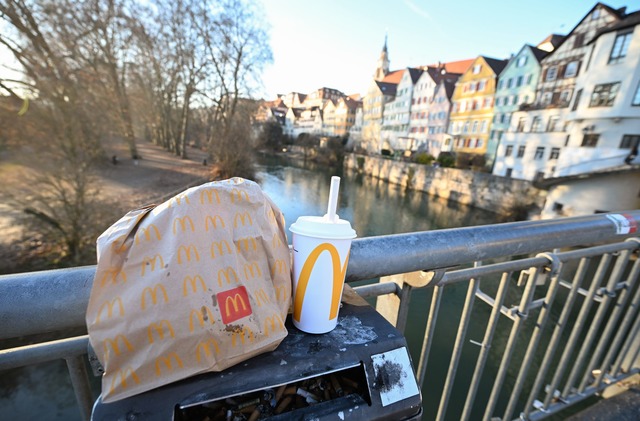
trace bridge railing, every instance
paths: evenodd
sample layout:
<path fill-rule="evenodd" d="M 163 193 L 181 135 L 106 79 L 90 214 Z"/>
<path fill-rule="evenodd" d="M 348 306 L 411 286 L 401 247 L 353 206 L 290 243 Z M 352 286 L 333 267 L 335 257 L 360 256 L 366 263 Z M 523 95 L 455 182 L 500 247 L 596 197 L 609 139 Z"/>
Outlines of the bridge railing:
<path fill-rule="evenodd" d="M 640 270 L 638 227 L 640 223 L 640 209 L 619 214 L 603 214 L 581 217 L 491 225 L 364 238 L 353 242 L 347 278 L 350 283 L 381 278 L 381 282 L 355 288 L 363 297 L 378 297 L 377 308 L 405 332 L 409 318 L 413 325 L 425 325 L 423 338 L 413 338 L 407 333 L 412 355 L 418 360 L 416 376 L 423 387 L 426 414 L 437 419 L 541 419 L 597 394 L 610 385 L 639 372 L 640 332 L 640 289 L 638 285 Z M 95 266 L 0 276 L 0 340 L 83 327 Z M 82 416 L 88 420 L 93 402 L 85 362 L 88 339 L 86 335 L 0 351 L 0 370 L 65 358 Z M 442 340 L 443 334 L 459 318 L 453 340 Z M 444 376 L 433 375 L 443 363 L 449 366 Z"/>

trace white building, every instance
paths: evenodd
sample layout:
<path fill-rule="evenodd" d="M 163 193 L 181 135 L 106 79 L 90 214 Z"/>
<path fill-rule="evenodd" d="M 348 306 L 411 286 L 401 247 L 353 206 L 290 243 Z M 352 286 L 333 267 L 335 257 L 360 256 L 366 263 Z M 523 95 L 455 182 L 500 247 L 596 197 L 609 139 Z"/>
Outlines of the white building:
<path fill-rule="evenodd" d="M 411 140 L 409 137 L 409 127 L 412 105 L 413 91 L 415 85 L 423 71 L 415 68 L 408 68 L 404 70 L 402 77 L 397 85 L 395 99 L 385 105 L 383 113 L 383 122 L 381 130 L 381 135 L 383 143 L 388 143 L 393 150 L 411 150 Z"/>

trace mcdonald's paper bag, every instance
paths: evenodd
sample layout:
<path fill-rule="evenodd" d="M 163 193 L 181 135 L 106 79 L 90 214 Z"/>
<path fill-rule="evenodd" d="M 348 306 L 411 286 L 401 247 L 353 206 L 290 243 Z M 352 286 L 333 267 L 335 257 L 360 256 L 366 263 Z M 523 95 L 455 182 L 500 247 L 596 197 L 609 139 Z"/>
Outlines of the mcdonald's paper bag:
<path fill-rule="evenodd" d="M 160 205 L 130 212 L 98 237 L 98 264 L 86 315 L 90 342 L 105 370 L 102 382 L 103 402 L 110 402 L 137 394 L 202 372 L 222 370 L 258 354 L 275 349 L 287 333 L 284 324 L 291 298 L 290 262 L 283 215 L 256 183 L 238 178 L 192 188 Z"/>

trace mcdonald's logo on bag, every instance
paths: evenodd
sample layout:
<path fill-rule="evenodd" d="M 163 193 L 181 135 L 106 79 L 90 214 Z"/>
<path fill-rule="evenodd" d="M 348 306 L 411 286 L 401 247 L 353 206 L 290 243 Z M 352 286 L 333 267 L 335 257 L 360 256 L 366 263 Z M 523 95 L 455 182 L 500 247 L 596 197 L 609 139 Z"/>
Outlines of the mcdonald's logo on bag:
<path fill-rule="evenodd" d="M 226 280 L 226 284 L 231 284 L 231 279 L 233 276 L 234 283 L 238 283 L 239 280 L 236 271 L 230 266 L 229 266 L 224 269 L 220 269 L 218 272 L 218 283 L 221 288 L 223 284 L 222 279 L 223 276 Z"/>
<path fill-rule="evenodd" d="M 236 245 L 238 253 L 239 252 L 241 252 L 243 248 L 247 252 L 251 249 L 255 251 L 257 250 L 257 244 L 255 238 L 249 237 L 244 237 L 246 238 L 241 238 L 237 240 Z"/>
<path fill-rule="evenodd" d="M 337 317 L 341 293 L 349 257 L 348 254 L 342 269 L 340 266 L 340 256 L 335 246 L 329 243 L 323 243 L 319 245 L 310 253 L 301 270 L 294 299 L 294 307 L 293 316 L 294 320 L 299 322 L 304 301 L 306 297 L 305 294 L 312 271 L 318 259 L 323 252 L 329 252 L 332 263 L 332 274 L 333 272 L 332 286 L 331 305 L 328 319 L 331 320 Z"/>
<path fill-rule="evenodd" d="M 228 324 L 247 316 L 251 315 L 252 311 L 245 286 L 241 286 L 227 291 L 221 292 L 216 295 L 223 323 Z"/>
<path fill-rule="evenodd" d="M 145 299 L 148 292 L 151 299 L 152 304 L 155 305 L 158 303 L 158 289 L 160 289 L 162 293 L 165 303 L 169 302 L 168 301 L 168 296 L 165 287 L 161 283 L 157 283 L 154 288 L 148 287 L 144 288 L 141 295 L 141 310 L 145 310 L 146 306 L 146 302 Z"/>
<path fill-rule="evenodd" d="M 125 314 L 123 305 L 120 297 L 116 297 L 116 298 L 110 301 L 108 300 L 103 303 L 100 307 L 95 321 L 96 324 L 100 323 L 102 313 L 106 306 L 107 309 L 107 318 L 111 318 L 113 314 L 113 309 L 116 303 L 118 304 L 119 314 L 121 317 Z"/>
<path fill-rule="evenodd" d="M 277 248 L 283 246 L 284 244 L 278 233 L 275 233 L 273 237 L 272 244 L 274 248 Z"/>
<path fill-rule="evenodd" d="M 270 300 L 268 296 L 265 291 L 261 288 L 255 293 L 254 297 L 259 307 L 261 307 L 263 303 L 270 303 Z"/>
<path fill-rule="evenodd" d="M 124 391 L 128 387 L 127 380 L 130 377 L 136 384 L 140 384 L 140 380 L 135 371 L 131 366 L 126 367 L 128 368 L 122 369 L 117 369 L 112 379 L 110 387 L 110 393 L 112 393 L 115 388 L 118 379 L 120 379 L 120 386 Z"/>
<path fill-rule="evenodd" d="M 201 328 L 205 327 L 206 322 L 209 322 L 209 324 L 214 324 L 215 320 L 211 311 L 208 306 L 202 306 L 201 309 L 192 309 L 189 316 L 189 329 L 191 333 L 195 330 L 194 316 Z"/>
<path fill-rule="evenodd" d="M 284 323 L 279 315 L 276 314 L 272 317 L 266 317 L 264 323 L 264 327 L 263 331 L 265 336 L 269 337 L 269 331 L 274 332 L 278 329 L 280 331 L 284 329 Z"/>
<path fill-rule="evenodd" d="M 179 225 L 182 232 L 185 232 L 187 227 L 187 223 L 189 223 L 189 227 L 190 227 L 192 232 L 194 232 L 195 228 L 192 220 L 190 216 L 185 216 L 181 218 L 180 217 L 176 217 L 173 222 L 173 234 L 176 235 L 177 233 L 177 227 L 179 223 Z"/>
<path fill-rule="evenodd" d="M 199 343 L 196 349 L 196 359 L 199 364 L 204 356 L 204 358 L 212 355 L 212 347 L 215 354 L 219 354 L 220 350 L 217 341 L 213 339 L 209 339 L 208 341 L 202 342 Z"/>
<path fill-rule="evenodd" d="M 177 204 L 175 205 L 177 206 L 181 205 L 183 200 L 185 204 L 190 204 L 189 197 L 184 193 L 175 196 L 170 199 L 168 203 L 168 208 L 171 208 L 173 203 Z"/>
<path fill-rule="evenodd" d="M 141 276 L 145 276 L 146 267 L 149 266 L 151 272 L 155 271 L 156 265 L 156 264 L 159 260 L 159 265 L 157 266 L 161 269 L 164 268 L 165 264 L 163 259 L 161 255 L 157 254 L 152 257 L 145 256 L 142 262 L 141 269 Z"/>
<path fill-rule="evenodd" d="M 104 287 L 110 277 L 112 284 L 118 284 L 118 278 L 122 279 L 122 283 L 126 283 L 127 279 L 126 273 L 124 271 L 117 268 L 108 268 L 104 273 L 100 283 Z"/>
<path fill-rule="evenodd" d="M 253 333 L 251 329 L 245 326 L 241 329 L 239 328 L 233 331 L 232 336 L 232 347 L 236 347 L 239 342 L 244 345 L 246 341 L 253 342 L 254 338 L 253 337 Z"/>
<path fill-rule="evenodd" d="M 240 222 L 244 227 L 247 221 L 250 227 L 253 223 L 250 213 L 248 212 L 241 213 L 239 212 L 235 214 L 234 219 L 234 228 L 238 228 L 238 222 Z"/>
<path fill-rule="evenodd" d="M 236 200 L 236 197 L 239 203 L 242 202 L 242 198 L 244 197 L 244 200 L 249 203 L 251 203 L 248 196 L 247 192 L 243 190 L 237 189 L 239 188 L 236 188 L 232 189 L 230 194 L 231 196 L 231 201 L 233 204 Z"/>
<path fill-rule="evenodd" d="M 149 345 L 154 342 L 153 330 L 158 334 L 158 340 L 163 340 L 165 336 L 165 329 L 166 327 L 167 337 L 175 338 L 174 331 L 173 327 L 169 321 L 165 319 L 160 321 L 159 323 L 150 323 L 147 330 L 148 334 Z"/>
<path fill-rule="evenodd" d="M 113 240 L 111 244 L 111 249 L 114 254 L 121 254 L 125 252 L 130 248 L 130 244 L 126 244 L 126 236 L 122 235 Z"/>
<path fill-rule="evenodd" d="M 155 224 L 150 224 L 146 227 L 140 226 L 138 229 L 135 236 L 135 241 L 136 245 L 140 243 L 140 238 L 144 238 L 145 241 L 152 241 L 152 234 L 155 234 L 156 240 L 161 240 L 161 235 L 159 230 Z"/>
<path fill-rule="evenodd" d="M 192 251 L 196 261 L 200 261 L 200 257 L 197 248 L 192 243 L 188 246 L 183 245 L 178 247 L 177 254 L 177 258 L 178 264 L 182 264 L 183 260 L 182 256 L 184 252 L 184 257 L 186 261 L 190 262 L 192 257 Z"/>
<path fill-rule="evenodd" d="M 121 353 L 121 349 L 119 345 L 120 341 L 122 344 L 122 350 L 124 351 L 125 347 L 127 351 L 133 351 L 133 347 L 124 334 L 119 334 L 110 339 L 108 338 L 103 341 L 103 345 L 105 362 L 109 360 L 112 353 L 116 356 L 119 356 Z"/>
<path fill-rule="evenodd" d="M 216 199 L 216 201 L 219 205 L 220 201 L 218 191 L 214 189 L 205 189 L 207 190 L 202 190 L 200 194 L 200 200 L 201 204 L 205 204 L 205 196 L 209 204 L 213 204 L 213 195 L 215 195 Z"/>
<path fill-rule="evenodd" d="M 209 231 L 209 227 L 213 225 L 213 229 L 217 229 L 219 223 L 222 228 L 225 228 L 225 224 L 223 219 L 218 215 L 213 215 L 215 216 L 207 216 L 205 219 L 205 231 Z"/>
<path fill-rule="evenodd" d="M 220 256 L 224 255 L 224 251 L 226 247 L 227 253 L 227 254 L 231 254 L 233 253 L 231 248 L 227 240 L 222 240 L 219 242 L 213 241 L 210 250 L 212 259 L 216 259 L 216 255 L 215 250 L 217 249 Z"/>
<path fill-rule="evenodd" d="M 257 276 L 262 276 L 262 273 L 260 268 L 257 262 L 253 262 L 249 263 L 245 263 L 244 265 L 244 269 L 245 279 L 247 280 L 255 278 Z"/>
<path fill-rule="evenodd" d="M 284 260 L 280 259 L 276 259 L 271 269 L 271 275 L 274 276 L 277 274 L 284 274 L 285 272 L 286 267 L 286 263 Z"/>
<path fill-rule="evenodd" d="M 203 279 L 200 275 L 197 275 L 193 277 L 189 276 L 186 276 L 183 281 L 183 296 L 187 296 L 188 292 L 187 285 L 190 284 L 192 293 L 196 293 L 198 288 L 198 283 L 199 281 L 202 291 L 202 292 L 206 292 L 206 285 Z"/>
<path fill-rule="evenodd" d="M 287 290 L 285 286 L 284 285 L 280 285 L 278 286 L 274 286 L 276 299 L 279 302 L 283 302 L 287 300 L 286 292 Z"/>
<path fill-rule="evenodd" d="M 180 358 L 176 352 L 171 352 L 165 356 L 161 356 L 155 359 L 155 370 L 156 376 L 161 376 L 161 363 L 165 363 L 164 364 L 168 371 L 172 371 L 174 369 L 172 361 L 175 361 L 178 367 L 183 368 L 183 364 Z"/>

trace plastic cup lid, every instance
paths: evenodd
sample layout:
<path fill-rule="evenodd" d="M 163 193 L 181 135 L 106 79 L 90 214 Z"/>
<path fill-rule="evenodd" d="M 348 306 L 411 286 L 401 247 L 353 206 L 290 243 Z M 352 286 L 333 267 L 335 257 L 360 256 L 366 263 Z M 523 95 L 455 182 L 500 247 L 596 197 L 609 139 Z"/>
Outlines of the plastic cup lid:
<path fill-rule="evenodd" d="M 357 236 L 355 230 L 352 229 L 349 221 L 338 219 L 334 221 L 330 221 L 327 217 L 313 216 L 300 216 L 295 223 L 290 226 L 290 231 L 295 234 L 318 238 L 337 239 L 352 239 Z"/>

